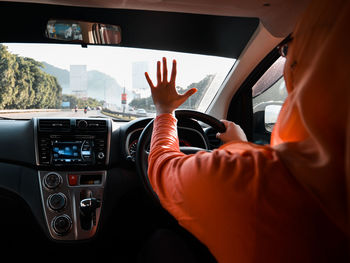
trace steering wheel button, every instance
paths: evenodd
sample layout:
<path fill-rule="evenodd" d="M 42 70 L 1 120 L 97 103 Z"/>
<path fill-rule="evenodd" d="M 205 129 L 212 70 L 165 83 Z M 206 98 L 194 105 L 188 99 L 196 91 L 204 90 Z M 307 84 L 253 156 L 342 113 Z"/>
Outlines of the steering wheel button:
<path fill-rule="evenodd" d="M 73 174 L 69 174 L 68 177 L 68 181 L 70 186 L 74 186 L 78 185 L 78 175 Z"/>

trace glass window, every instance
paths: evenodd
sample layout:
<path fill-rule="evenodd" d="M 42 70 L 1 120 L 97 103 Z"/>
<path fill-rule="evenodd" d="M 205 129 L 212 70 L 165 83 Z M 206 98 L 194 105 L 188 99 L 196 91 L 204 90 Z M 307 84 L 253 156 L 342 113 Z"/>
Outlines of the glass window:
<path fill-rule="evenodd" d="M 278 101 L 284 101 L 286 97 L 286 93 L 284 85 L 283 72 L 285 61 L 285 57 L 280 57 L 263 75 L 252 88 L 253 103 L 253 107 L 260 103 L 267 101 L 273 100 Z M 274 91 L 265 92 L 270 89 Z"/>
<path fill-rule="evenodd" d="M 263 75 L 252 88 L 253 102 L 253 139 L 255 143 L 262 144 L 268 144 L 270 141 L 270 136 L 282 105 L 287 97 L 287 92 L 283 75 L 283 71 L 285 60 L 286 58 L 280 57 Z"/>
<path fill-rule="evenodd" d="M 282 76 L 274 82 L 274 84 L 263 92 L 257 96 L 253 98 L 253 112 L 260 111 L 258 110 L 262 110 L 269 104 L 280 104 L 282 105 L 288 94 L 286 88 L 285 84 L 284 77 Z"/>
<path fill-rule="evenodd" d="M 83 49 L 80 45 L 54 44 L 20 44 L 6 43 L 0 45 L 0 117 L 16 118 L 47 117 L 104 117 L 109 116 L 124 120 L 128 120 L 139 117 L 154 116 L 155 109 L 151 97 L 149 87 L 144 75 L 147 70 L 152 79 L 156 83 L 156 61 L 165 56 L 168 60 L 168 67 L 170 72 L 173 58 L 177 60 L 177 75 L 176 84 L 179 92 L 183 92 L 189 88 L 195 87 L 199 90 L 181 107 L 192 109 L 198 109 L 206 93 L 215 95 L 236 60 L 227 58 L 165 51 L 106 46 L 89 46 Z"/>

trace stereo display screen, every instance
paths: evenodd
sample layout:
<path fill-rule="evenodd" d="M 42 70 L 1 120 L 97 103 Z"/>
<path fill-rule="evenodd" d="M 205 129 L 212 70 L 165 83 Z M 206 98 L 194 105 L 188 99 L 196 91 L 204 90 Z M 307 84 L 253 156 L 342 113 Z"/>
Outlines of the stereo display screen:
<path fill-rule="evenodd" d="M 90 162 L 92 159 L 92 151 L 91 144 L 92 142 L 88 140 L 82 141 L 52 141 L 52 161 L 55 163 L 71 163 Z"/>

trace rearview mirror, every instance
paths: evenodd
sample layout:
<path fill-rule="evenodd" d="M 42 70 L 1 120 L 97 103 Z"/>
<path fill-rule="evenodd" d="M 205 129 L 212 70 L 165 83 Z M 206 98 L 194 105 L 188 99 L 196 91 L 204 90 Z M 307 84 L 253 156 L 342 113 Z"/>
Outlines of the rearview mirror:
<path fill-rule="evenodd" d="M 82 21 L 62 20 L 49 20 L 47 24 L 45 34 L 47 38 L 56 40 L 65 41 L 73 43 L 92 44 L 121 44 L 121 29 L 119 26 L 106 24 L 87 22 Z"/>
<path fill-rule="evenodd" d="M 272 132 L 274 126 L 277 121 L 278 117 L 279 114 L 282 107 L 281 105 L 267 105 L 265 108 L 265 114 L 264 118 L 265 122 L 265 128 L 268 132 Z"/>

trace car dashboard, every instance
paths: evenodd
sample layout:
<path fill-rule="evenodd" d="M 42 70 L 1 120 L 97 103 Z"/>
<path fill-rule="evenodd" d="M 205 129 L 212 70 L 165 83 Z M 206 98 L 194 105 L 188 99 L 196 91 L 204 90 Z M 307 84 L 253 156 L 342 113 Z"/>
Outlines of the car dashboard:
<path fill-rule="evenodd" d="M 73 242 L 92 239 L 103 227 L 100 222 L 103 215 L 105 220 L 115 211 L 115 204 L 120 203 L 123 197 L 133 190 L 143 191 L 142 183 L 137 173 L 135 160 L 138 140 L 145 126 L 150 122 L 153 118 L 142 118 L 126 123 L 117 122 L 106 118 L 34 118 L 30 120 L 0 120 L 0 145 L 2 145 L 0 152 L 0 188 L 14 193 L 26 202 L 40 227 L 50 240 L 56 242 Z M 180 146 L 191 146 L 209 150 L 218 146 L 214 131 L 210 129 L 203 129 L 199 123 L 191 119 L 178 120 L 178 133 Z"/>

